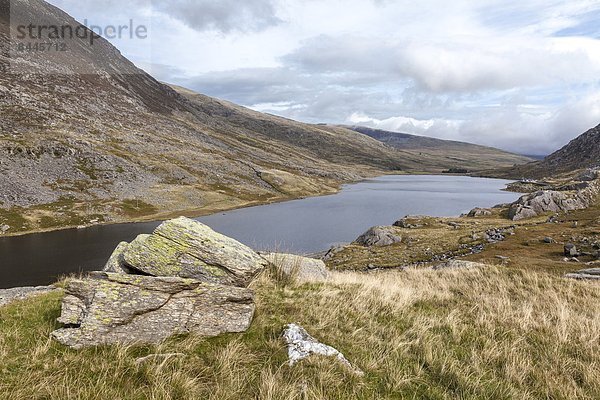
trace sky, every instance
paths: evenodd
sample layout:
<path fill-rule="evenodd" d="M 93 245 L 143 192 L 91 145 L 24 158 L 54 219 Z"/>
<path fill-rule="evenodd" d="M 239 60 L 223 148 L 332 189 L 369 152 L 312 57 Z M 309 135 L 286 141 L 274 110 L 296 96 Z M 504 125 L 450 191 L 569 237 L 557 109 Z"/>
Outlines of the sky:
<path fill-rule="evenodd" d="M 79 20 L 100 26 L 126 24 L 130 19 L 149 28 L 149 36 L 144 39 L 119 38 L 111 40 L 126 57 L 161 81 L 182 85 L 201 93 L 231 101 L 257 110 L 311 123 L 351 124 L 493 146 L 523 154 L 544 155 L 553 152 L 600 121 L 600 0 L 454 0 L 257 0 L 49 0 Z"/>

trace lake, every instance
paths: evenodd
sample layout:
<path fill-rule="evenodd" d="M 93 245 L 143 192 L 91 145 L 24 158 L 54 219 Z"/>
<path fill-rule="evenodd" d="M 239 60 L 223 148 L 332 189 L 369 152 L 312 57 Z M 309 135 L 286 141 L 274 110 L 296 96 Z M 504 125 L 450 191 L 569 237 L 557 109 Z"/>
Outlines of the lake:
<path fill-rule="evenodd" d="M 454 176 L 429 176 L 400 175 L 382 177 L 346 186 L 337 194 L 240 209 L 197 218 L 215 230 L 238 240 L 258 250 L 275 250 L 306 254 L 327 250 L 333 245 L 352 241 L 369 228 L 376 225 L 389 225 L 406 215 L 457 216 L 476 207 L 487 207 L 516 200 L 520 195 L 500 190 L 511 181 Z M 60 275 L 101 269 L 113 250 L 120 241 L 132 241 L 138 234 L 151 232 L 160 222 L 148 222 L 98 226 L 13 237 L 0 238 L 0 288 L 31 285 L 44 285 L 54 282 Z"/>

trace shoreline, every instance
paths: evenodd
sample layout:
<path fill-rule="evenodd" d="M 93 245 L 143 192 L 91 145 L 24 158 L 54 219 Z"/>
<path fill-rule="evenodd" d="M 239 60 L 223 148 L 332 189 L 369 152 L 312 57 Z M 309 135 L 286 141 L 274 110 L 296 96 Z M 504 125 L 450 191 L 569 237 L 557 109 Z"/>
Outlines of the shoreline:
<path fill-rule="evenodd" d="M 356 181 L 340 182 L 335 189 L 324 191 L 314 195 L 278 197 L 265 201 L 256 200 L 229 207 L 218 208 L 212 209 L 208 208 L 193 209 L 161 212 L 140 217 L 129 218 L 87 225 L 78 225 L 44 228 L 26 231 L 4 234 L 0 234 L 0 241 L 4 238 L 17 237 L 78 229 L 85 229 L 104 226 L 159 222 L 173 218 L 183 216 L 194 219 L 211 215 L 254 207 L 263 206 L 291 201 L 328 196 L 338 194 L 342 191 L 345 186 L 365 182 L 380 177 L 397 175 L 402 176 L 460 176 L 474 178 L 489 179 L 508 180 L 503 178 L 483 177 L 474 176 L 466 174 L 447 174 L 431 172 L 408 173 L 401 171 L 395 171 L 388 173 L 383 173 L 379 175 L 368 176 Z"/>

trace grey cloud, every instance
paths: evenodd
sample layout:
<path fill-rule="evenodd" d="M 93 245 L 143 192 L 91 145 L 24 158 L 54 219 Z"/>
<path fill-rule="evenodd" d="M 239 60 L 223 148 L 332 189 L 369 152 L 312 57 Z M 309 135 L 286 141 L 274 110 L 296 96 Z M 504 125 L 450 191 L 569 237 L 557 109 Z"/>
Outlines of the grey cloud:
<path fill-rule="evenodd" d="M 155 0 L 152 4 L 154 8 L 184 23 L 195 30 L 204 31 L 212 30 L 227 33 L 236 31 L 243 32 L 259 31 L 278 24 L 282 21 L 277 18 L 275 6 L 273 0 L 185 0 L 159 1 Z"/>

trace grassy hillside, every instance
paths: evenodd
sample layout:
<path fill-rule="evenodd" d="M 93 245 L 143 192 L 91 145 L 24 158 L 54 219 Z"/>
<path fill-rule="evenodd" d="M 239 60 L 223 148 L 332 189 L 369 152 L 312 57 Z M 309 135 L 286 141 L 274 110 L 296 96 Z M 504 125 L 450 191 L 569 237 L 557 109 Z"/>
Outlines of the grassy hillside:
<path fill-rule="evenodd" d="M 375 129 L 358 126 L 347 127 L 375 139 L 395 149 L 419 154 L 423 159 L 437 159 L 440 166 L 444 165 L 448 169 L 464 169 L 472 171 L 487 169 L 492 165 L 511 167 L 517 164 L 523 164 L 533 161 L 529 157 L 518 155 L 497 149 L 463 142 L 446 140 Z"/>
<path fill-rule="evenodd" d="M 600 295 L 597 284 L 564 280 L 557 272 L 530 267 L 519 257 L 514 257 L 514 264 L 467 271 L 393 271 L 369 275 L 351 272 L 336 273 L 323 285 L 281 286 L 267 275 L 254 284 L 257 294 L 257 314 L 249 332 L 212 339 L 180 336 L 158 346 L 111 347 L 74 351 L 62 347 L 48 338 L 59 312 L 59 293 L 0 308 L 0 351 L 4 363 L 0 371 L 0 394 L 6 400 L 84 398 L 89 400 L 110 398 L 129 399 L 350 399 L 426 398 L 435 399 L 477 398 L 498 399 L 591 399 L 600 397 L 600 382 L 597 375 L 600 358 L 599 331 Z M 280 336 L 284 323 L 298 322 L 318 339 L 337 348 L 366 373 L 364 378 L 356 377 L 330 358 L 307 359 L 291 369 L 286 363 L 287 353 Z M 179 353 L 166 360 L 158 359 L 141 365 L 135 362 L 140 357 L 156 354 Z"/>

